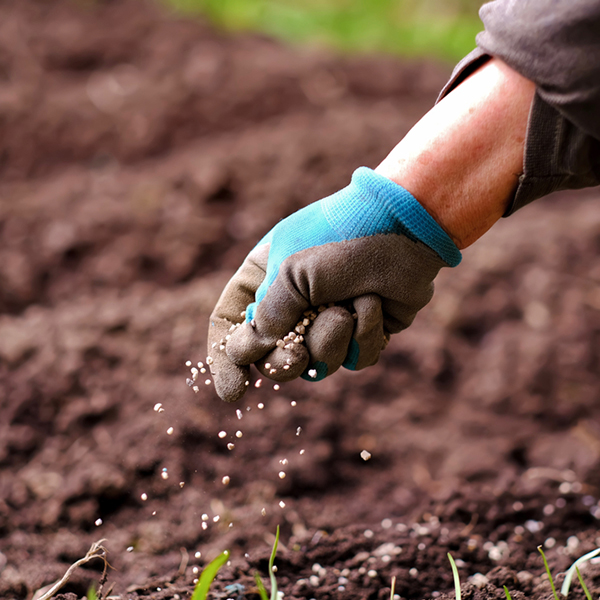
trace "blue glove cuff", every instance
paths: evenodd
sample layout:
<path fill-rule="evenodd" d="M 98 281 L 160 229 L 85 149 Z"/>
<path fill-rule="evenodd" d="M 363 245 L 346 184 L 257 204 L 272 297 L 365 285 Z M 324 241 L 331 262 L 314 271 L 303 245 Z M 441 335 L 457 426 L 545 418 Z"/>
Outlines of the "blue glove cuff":
<path fill-rule="evenodd" d="M 394 182 L 366 167 L 360 167 L 353 174 L 351 182 L 348 186 L 322 201 L 323 212 L 330 224 L 346 239 L 352 239 L 384 233 L 396 233 L 405 235 L 414 241 L 420 241 L 437 253 L 443 261 L 453 268 L 461 262 L 462 255 L 449 236 L 409 192 Z"/>
<path fill-rule="evenodd" d="M 274 281 L 284 260 L 297 252 L 326 244 L 381 234 L 399 234 L 427 245 L 447 264 L 453 267 L 459 264 L 462 257 L 460 252 L 451 239 L 410 193 L 397 184 L 365 167 L 361 167 L 354 172 L 350 185 L 334 194 L 310 205 L 291 215 L 273 228 L 257 245 L 272 243 L 270 250 L 266 276 L 256 292 L 255 302 L 249 305 L 246 311 L 246 320 L 250 321 L 254 316 L 257 306 L 264 298 L 269 287 Z"/>

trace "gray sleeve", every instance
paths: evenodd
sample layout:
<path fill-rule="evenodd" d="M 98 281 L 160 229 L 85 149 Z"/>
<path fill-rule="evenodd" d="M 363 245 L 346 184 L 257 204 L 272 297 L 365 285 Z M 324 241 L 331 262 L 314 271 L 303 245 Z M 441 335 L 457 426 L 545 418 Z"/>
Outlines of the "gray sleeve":
<path fill-rule="evenodd" d="M 486 29 L 477 36 L 477 48 L 457 65 L 451 78 L 440 94 L 440 100 L 491 56 L 499 57 L 515 70 L 536 84 L 536 92 L 530 112 L 526 138 L 523 170 L 517 190 L 505 216 L 532 201 L 554 191 L 600 185 L 600 0 L 497 0 L 483 6 L 479 12 Z"/>

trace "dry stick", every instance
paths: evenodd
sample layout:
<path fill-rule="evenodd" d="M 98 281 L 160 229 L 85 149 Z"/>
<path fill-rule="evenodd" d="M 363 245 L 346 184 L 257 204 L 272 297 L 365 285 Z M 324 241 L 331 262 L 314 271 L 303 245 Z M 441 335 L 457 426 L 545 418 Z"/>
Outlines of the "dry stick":
<path fill-rule="evenodd" d="M 110 565 L 106 559 L 105 555 L 103 556 L 104 562 L 103 572 L 99 581 L 99 586 L 97 592 L 97 597 L 102 600 L 111 594 L 112 590 L 114 586 L 114 583 L 110 585 L 106 593 L 103 593 L 103 588 L 107 581 L 107 570 Z M 106 555 L 106 549 L 105 552 Z"/>
<path fill-rule="evenodd" d="M 49 600 L 61 587 L 67 583 L 75 570 L 80 566 L 87 563 L 96 558 L 101 558 L 104 562 L 104 568 L 103 577 L 105 577 L 108 563 L 106 558 L 107 550 L 102 544 L 106 539 L 101 539 L 100 541 L 94 542 L 84 557 L 80 559 L 71 565 L 60 580 L 53 584 L 50 589 L 36 599 L 37 600 Z"/>
<path fill-rule="evenodd" d="M 181 576 L 185 574 L 186 569 L 188 565 L 189 559 L 189 555 L 187 550 L 184 546 L 180 548 L 181 557 L 181 561 L 179 567 L 177 577 Z"/>

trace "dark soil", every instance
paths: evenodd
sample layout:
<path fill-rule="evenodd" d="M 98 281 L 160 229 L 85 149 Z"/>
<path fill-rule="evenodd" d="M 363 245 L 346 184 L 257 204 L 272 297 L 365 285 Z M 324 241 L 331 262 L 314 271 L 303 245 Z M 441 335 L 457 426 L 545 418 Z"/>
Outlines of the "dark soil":
<path fill-rule="evenodd" d="M 291 49 L 256 35 L 222 35 L 202 23 L 178 19 L 143 1 L 0 0 L 0 598 L 27 598 L 57 578 L 97 540 L 106 537 L 115 596 L 122 598 L 188 598 L 199 568 L 226 547 L 233 555 L 215 583 L 213 597 L 255 598 L 254 572 L 265 576 L 276 525 L 282 526 L 277 578 L 286 598 L 388 599 L 393 575 L 401 598 L 433 598 L 454 593 L 447 551 L 458 560 L 465 599 L 500 599 L 506 584 L 516 598 L 548 599 L 551 593 L 536 546 L 544 544 L 554 574 L 597 545 L 600 487 L 600 192 L 561 194 L 539 202 L 500 224 L 465 254 L 462 266 L 439 275 L 437 295 L 409 330 L 393 339 L 378 365 L 360 373 L 340 372 L 320 383 L 294 382 L 275 392 L 270 384 L 251 389 L 239 407 L 221 403 L 208 385 L 195 394 L 186 385 L 186 360 L 203 360 L 207 317 L 224 284 L 254 243 L 284 215 L 345 185 L 357 165 L 375 166 L 435 99 L 449 66 L 376 57 L 342 58 L 315 51 Z M 101 578 L 100 560 L 80 569 L 62 591 L 80 597 Z M 583 573 L 594 598 L 600 591 L 600 567 L 589 564 Z"/>

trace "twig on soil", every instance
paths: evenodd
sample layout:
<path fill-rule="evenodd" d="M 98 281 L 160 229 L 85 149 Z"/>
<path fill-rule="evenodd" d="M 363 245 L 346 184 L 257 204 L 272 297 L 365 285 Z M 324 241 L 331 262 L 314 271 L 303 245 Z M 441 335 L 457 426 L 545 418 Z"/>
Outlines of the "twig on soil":
<path fill-rule="evenodd" d="M 460 533 L 461 536 L 465 536 L 466 537 L 473 529 L 474 528 L 478 521 L 478 517 L 479 517 L 478 513 L 472 513 L 470 522 L 466 525 Z"/>
<path fill-rule="evenodd" d="M 103 592 L 103 588 L 106 583 L 107 579 L 107 570 L 110 565 L 106 559 L 106 550 L 104 550 L 104 555 L 103 557 L 104 561 L 104 565 L 102 574 L 99 581 L 99 586 L 97 592 L 97 596 L 99 600 L 103 600 L 103 599 L 111 594 L 114 584 L 110 585 L 105 595 Z"/>
<path fill-rule="evenodd" d="M 53 584 L 46 592 L 39 596 L 36 595 L 42 590 L 38 590 L 33 596 L 34 600 L 49 600 L 61 587 L 67 583 L 76 569 L 82 565 L 87 563 L 96 558 L 101 558 L 104 562 L 104 570 L 100 580 L 99 597 L 101 597 L 101 593 L 102 587 L 106 581 L 106 577 L 107 569 L 109 565 L 106 557 L 107 553 L 106 548 L 102 545 L 106 540 L 102 539 L 93 543 L 85 556 L 74 563 L 68 568 L 63 577 Z"/>
<path fill-rule="evenodd" d="M 178 570 L 178 577 L 184 575 L 189 562 L 189 554 L 186 548 L 182 547 L 180 548 L 181 558 L 180 564 Z"/>

